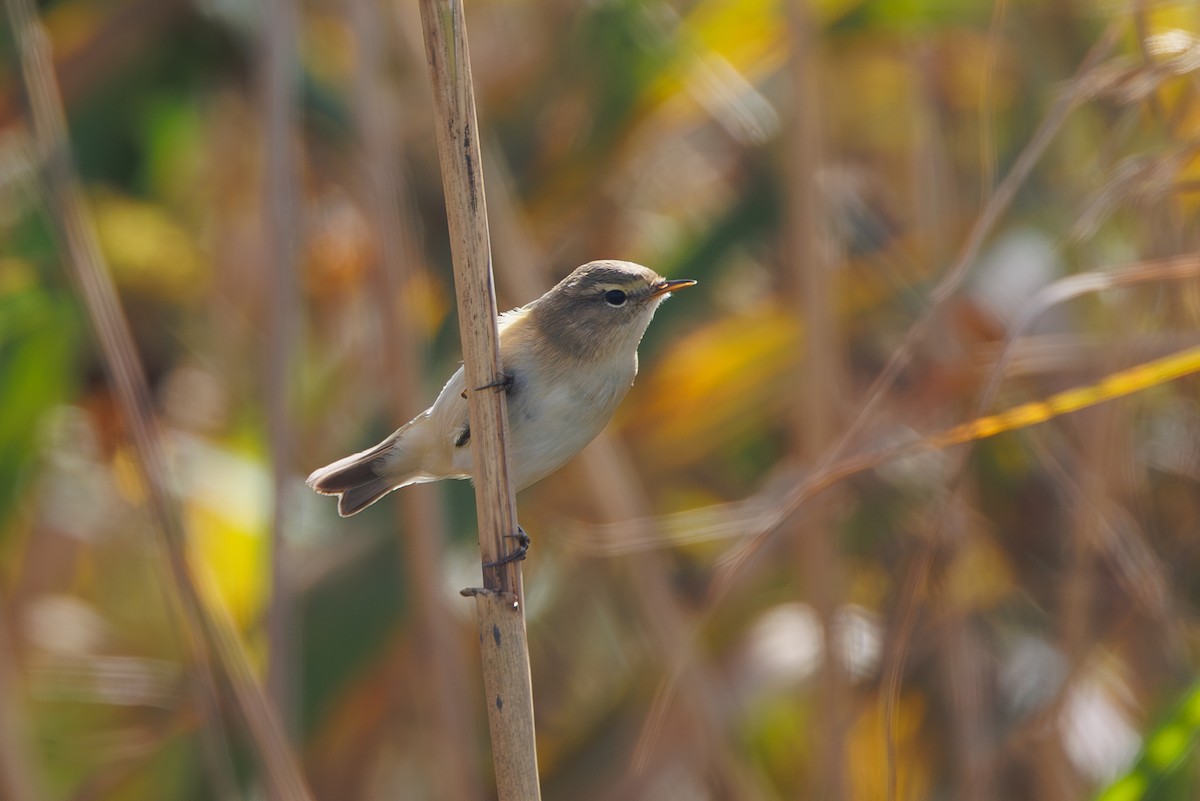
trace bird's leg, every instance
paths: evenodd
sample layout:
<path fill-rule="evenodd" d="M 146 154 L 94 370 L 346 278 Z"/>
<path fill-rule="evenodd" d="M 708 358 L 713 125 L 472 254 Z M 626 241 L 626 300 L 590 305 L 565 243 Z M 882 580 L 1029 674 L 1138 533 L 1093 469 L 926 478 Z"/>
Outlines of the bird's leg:
<path fill-rule="evenodd" d="M 512 538 L 517 540 L 517 548 L 513 551 L 492 562 L 484 563 L 483 567 L 490 568 L 494 568 L 503 566 L 515 561 L 520 561 L 526 558 L 532 540 L 519 524 L 516 533 L 504 535 L 508 538 Z"/>
<path fill-rule="evenodd" d="M 496 380 L 495 380 L 475 389 L 474 391 L 481 391 L 485 389 L 501 389 L 506 393 L 510 391 L 513 385 L 515 380 L 512 374 L 501 372 Z M 465 399 L 467 396 L 467 390 L 464 389 L 461 395 Z"/>

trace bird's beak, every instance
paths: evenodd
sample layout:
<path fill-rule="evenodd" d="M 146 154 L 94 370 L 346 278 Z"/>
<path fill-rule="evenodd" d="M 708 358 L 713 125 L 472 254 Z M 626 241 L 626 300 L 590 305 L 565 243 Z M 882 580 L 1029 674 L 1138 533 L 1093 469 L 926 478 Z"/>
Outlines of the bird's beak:
<path fill-rule="evenodd" d="M 654 286 L 649 297 L 659 297 L 670 293 L 676 291 L 691 287 L 696 285 L 698 281 L 691 279 L 676 279 L 672 280 L 664 280 Z"/>

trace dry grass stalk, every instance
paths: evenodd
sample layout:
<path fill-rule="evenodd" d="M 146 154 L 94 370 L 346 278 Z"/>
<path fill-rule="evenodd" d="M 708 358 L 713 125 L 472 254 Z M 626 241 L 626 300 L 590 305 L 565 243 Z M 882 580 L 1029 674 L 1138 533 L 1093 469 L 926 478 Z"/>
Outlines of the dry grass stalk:
<path fill-rule="evenodd" d="M 288 489 L 292 480 L 291 443 L 295 440 L 289 399 L 290 377 L 297 326 L 297 238 L 296 234 L 298 153 L 293 141 L 297 114 L 294 93 L 297 72 L 296 33 L 298 28 L 296 6 L 287 0 L 274 0 L 269 4 L 263 32 L 261 63 L 264 100 L 264 145 L 267 173 L 264 179 L 266 240 L 268 244 L 271 280 L 266 366 L 266 402 L 271 464 L 272 498 L 270 538 L 270 598 L 267 619 L 268 653 L 267 689 L 286 731 L 293 731 L 298 688 L 293 668 L 298 647 L 294 582 L 288 570 Z"/>
<path fill-rule="evenodd" d="M 790 455 L 800 463 L 813 464 L 828 447 L 832 432 L 840 427 L 836 412 L 841 390 L 839 333 L 833 311 L 836 301 L 834 245 L 828 236 L 817 180 L 822 166 L 824 102 L 821 94 L 815 23 L 809 2 L 789 3 L 790 70 L 792 109 L 786 151 L 787 169 L 785 242 L 782 250 L 787 260 L 781 276 L 789 305 L 801 311 L 805 324 L 803 354 L 805 377 L 798 387 L 789 424 Z M 844 602 L 843 567 L 835 540 L 836 532 L 833 508 L 825 499 L 792 516 L 786 523 L 798 574 L 803 576 L 803 591 L 819 617 L 826 644 L 835 641 L 834 615 Z M 816 759 L 811 793 L 834 801 L 847 797 L 846 751 L 848 685 L 837 658 L 837 649 L 828 645 L 822 651 L 816 702 L 817 719 L 810 741 Z"/>
<path fill-rule="evenodd" d="M 514 546 L 511 537 L 517 530 L 514 493 L 509 477 L 505 444 L 507 432 L 506 400 L 503 392 L 471 391 L 468 396 L 480 547 L 483 564 L 484 589 L 470 592 L 476 597 L 486 697 L 498 794 L 501 801 L 527 801 L 540 798 L 533 722 L 532 693 L 519 563 L 488 567 Z M 480 148 L 463 11 L 461 0 L 422 0 L 420 10 L 434 98 L 438 145 L 447 209 L 467 387 L 484 387 L 495 382 L 500 372 L 496 301 L 492 279 Z"/>
<path fill-rule="evenodd" d="M 0 701 L 8 712 L 0 721 L 0 797 L 14 801 L 36 801 L 46 796 L 32 767 L 34 763 L 29 752 L 29 725 L 21 710 L 22 703 L 18 691 L 18 671 L 11 637 L 8 631 L 7 610 L 0 604 Z"/>

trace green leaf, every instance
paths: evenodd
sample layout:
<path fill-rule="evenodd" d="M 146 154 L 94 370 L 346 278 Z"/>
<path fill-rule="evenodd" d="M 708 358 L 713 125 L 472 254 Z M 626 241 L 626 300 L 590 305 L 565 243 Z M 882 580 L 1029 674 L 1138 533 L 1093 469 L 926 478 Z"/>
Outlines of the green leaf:
<path fill-rule="evenodd" d="M 1194 798 L 1196 790 L 1191 758 L 1200 732 L 1200 682 L 1196 682 L 1188 689 L 1169 714 L 1145 739 L 1142 750 L 1132 768 L 1100 791 L 1095 801 L 1165 801 L 1178 798 Z"/>

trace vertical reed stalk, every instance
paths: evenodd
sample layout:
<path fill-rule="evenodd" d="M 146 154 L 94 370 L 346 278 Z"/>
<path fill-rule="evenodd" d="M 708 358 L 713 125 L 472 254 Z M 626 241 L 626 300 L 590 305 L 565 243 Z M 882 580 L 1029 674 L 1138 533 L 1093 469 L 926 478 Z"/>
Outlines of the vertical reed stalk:
<path fill-rule="evenodd" d="M 13 642 L 8 630 L 9 611 L 3 604 L 4 598 L 0 593 L 0 708 L 5 712 L 0 717 L 0 798 L 12 801 L 38 801 L 46 797 L 37 772 L 38 763 L 33 759 L 28 746 L 31 742 L 19 686 L 19 671 Z"/>
<path fill-rule="evenodd" d="M 294 729 L 296 643 L 295 600 L 288 569 L 288 546 L 286 538 L 290 508 L 287 495 L 292 478 L 290 444 L 294 439 L 289 397 L 292 344 L 296 334 L 297 282 L 297 155 L 294 139 L 296 127 L 296 43 L 298 24 L 295 5 L 289 0 L 269 0 L 264 9 L 261 65 L 264 100 L 264 150 L 266 169 L 263 183 L 265 236 L 271 280 L 265 294 L 270 315 L 266 359 L 266 399 L 272 484 L 272 511 L 270 535 L 270 599 L 267 617 L 268 660 L 267 689 L 286 731 Z"/>
<path fill-rule="evenodd" d="M 533 723 L 532 693 L 519 563 L 488 567 L 515 545 L 510 538 L 517 530 L 514 493 L 509 479 L 506 446 L 506 400 L 502 391 L 468 391 L 476 499 L 484 588 L 473 592 L 477 603 L 485 688 L 499 801 L 535 801 L 540 798 Z M 499 344 L 480 151 L 462 0 L 421 0 L 420 9 L 434 98 L 437 136 L 447 210 L 467 388 L 479 388 L 495 382 L 500 373 Z"/>
<path fill-rule="evenodd" d="M 796 396 L 790 429 L 793 455 L 803 464 L 816 464 L 832 443 L 832 434 L 840 425 L 836 414 L 841 382 L 838 366 L 839 345 L 835 318 L 834 261 L 818 185 L 822 156 L 823 102 L 818 79 L 819 61 L 816 25 L 808 2 L 789 3 L 788 20 L 791 44 L 792 113 L 786 153 L 788 171 L 786 240 L 783 250 L 788 260 L 783 277 L 790 305 L 803 312 L 805 377 Z M 835 617 L 843 596 L 841 568 L 830 505 L 825 500 L 811 503 L 789 521 L 797 566 L 804 579 L 806 595 L 821 621 L 824 638 L 817 699 L 817 723 L 812 729 L 816 766 L 812 795 L 833 800 L 846 798 L 846 681 L 841 667 Z"/>

